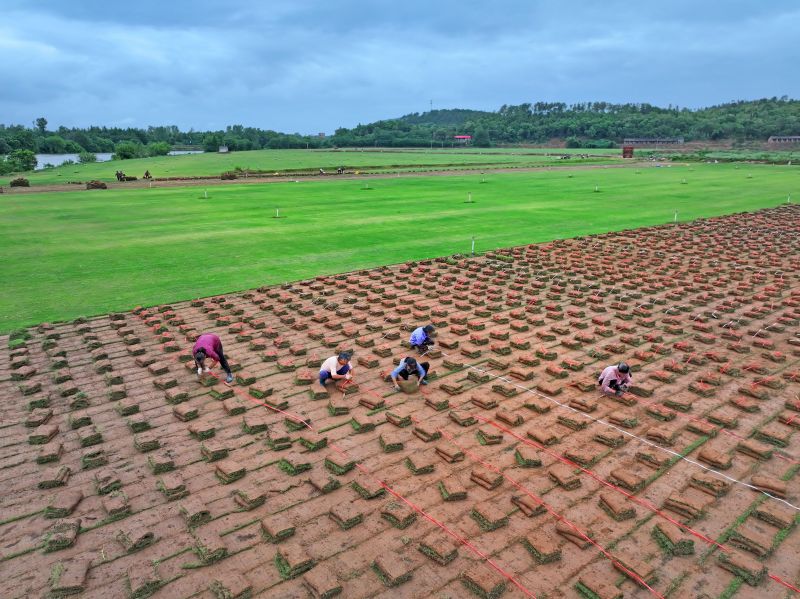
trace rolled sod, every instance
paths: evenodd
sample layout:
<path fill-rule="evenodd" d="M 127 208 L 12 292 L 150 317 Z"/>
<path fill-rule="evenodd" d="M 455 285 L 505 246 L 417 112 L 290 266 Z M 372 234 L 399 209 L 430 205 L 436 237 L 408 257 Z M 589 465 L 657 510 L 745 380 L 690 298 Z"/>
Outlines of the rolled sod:
<path fill-rule="evenodd" d="M 355 461 L 343 461 L 339 456 L 329 455 L 324 459 L 324 464 L 327 469 L 334 474 L 341 476 L 352 470 L 355 466 Z"/>
<path fill-rule="evenodd" d="M 67 520 L 61 520 L 57 522 L 46 532 L 43 545 L 43 549 L 45 553 L 56 551 L 72 546 L 76 540 L 80 529 L 81 519 L 69 519 Z"/>
<path fill-rule="evenodd" d="M 659 523 L 654 526 L 650 534 L 662 550 L 669 555 L 693 555 L 695 551 L 693 538 L 688 537 L 681 538 L 675 533 L 680 531 L 672 524 L 672 532 L 666 524 Z"/>
<path fill-rule="evenodd" d="M 287 556 L 285 556 L 279 551 L 275 557 L 275 563 L 280 575 L 282 579 L 287 580 L 295 578 L 298 576 L 311 569 L 315 564 L 314 560 L 307 556 L 304 558 L 292 564 L 288 560 Z"/>

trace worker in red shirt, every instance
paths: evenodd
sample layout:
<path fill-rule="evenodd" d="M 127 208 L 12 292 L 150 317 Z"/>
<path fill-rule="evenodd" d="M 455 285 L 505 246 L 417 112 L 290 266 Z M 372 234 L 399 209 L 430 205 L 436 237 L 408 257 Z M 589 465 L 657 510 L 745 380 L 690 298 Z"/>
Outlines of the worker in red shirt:
<path fill-rule="evenodd" d="M 199 377 L 204 372 L 208 372 L 219 362 L 226 374 L 226 383 L 230 384 L 233 380 L 232 372 L 223 352 L 222 344 L 220 339 L 216 334 L 210 333 L 203 333 L 197 340 L 193 348 L 193 354 Z M 209 367 L 205 365 L 206 358 L 210 358 L 214 363 Z"/>

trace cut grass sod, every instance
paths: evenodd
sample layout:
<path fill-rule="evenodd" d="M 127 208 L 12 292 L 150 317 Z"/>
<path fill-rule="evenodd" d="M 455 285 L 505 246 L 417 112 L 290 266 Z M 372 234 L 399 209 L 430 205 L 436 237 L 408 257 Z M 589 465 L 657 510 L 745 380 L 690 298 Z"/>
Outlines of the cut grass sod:
<path fill-rule="evenodd" d="M 359 181 L 325 180 L 215 187 L 204 200 L 197 188 L 173 188 L 0 195 L 0 284 L 0 332 L 47 321 L 55 321 L 225 293 L 315 276 L 470 251 L 471 236 L 476 236 L 476 251 L 671 222 L 676 209 L 680 221 L 776 206 L 788 197 L 800 198 L 800 170 L 795 167 L 720 164 L 633 169 L 596 169 L 553 172 L 493 173 L 481 184 L 482 175 L 373 179 L 367 191 Z M 283 218 L 273 218 L 278 207 Z"/>
<path fill-rule="evenodd" d="M 24 174 L 32 186 L 94 180 L 116 182 L 115 171 L 122 170 L 128 175 L 141 178 L 147 169 L 155 178 L 208 176 L 219 177 L 221 173 L 239 168 L 271 174 L 304 173 L 316 175 L 321 167 L 328 175 L 334 175 L 338 167 L 345 166 L 347 171 L 371 172 L 476 168 L 499 168 L 621 163 L 620 150 L 581 150 L 590 153 L 590 157 L 561 160 L 559 155 L 547 156 L 547 153 L 557 154 L 574 153 L 578 150 L 548 149 L 419 149 L 349 150 L 258 150 L 223 154 L 213 153 L 156 157 L 84 164 L 71 164 Z M 17 174 L 0 177 L 0 185 L 7 185 Z"/>

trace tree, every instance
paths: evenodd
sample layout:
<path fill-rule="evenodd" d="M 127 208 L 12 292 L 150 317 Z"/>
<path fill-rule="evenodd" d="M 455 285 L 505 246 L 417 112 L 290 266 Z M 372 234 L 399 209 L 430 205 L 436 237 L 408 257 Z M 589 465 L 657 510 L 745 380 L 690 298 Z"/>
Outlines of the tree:
<path fill-rule="evenodd" d="M 487 130 L 481 127 L 475 129 L 473 140 L 473 144 L 478 147 L 490 147 L 490 141 L 489 136 Z"/>
<path fill-rule="evenodd" d="M 57 135 L 50 135 L 39 142 L 39 152 L 53 154 L 63 154 L 66 150 L 66 141 L 61 137 Z"/>
<path fill-rule="evenodd" d="M 168 142 L 162 141 L 154 142 L 147 145 L 146 150 L 148 156 L 163 156 L 168 154 L 171 150 L 171 146 Z"/>
<path fill-rule="evenodd" d="M 46 132 L 46 128 L 48 123 L 47 119 L 43 117 L 40 117 L 36 119 L 35 123 L 37 128 L 42 135 Z"/>
<path fill-rule="evenodd" d="M 13 150 L 8 156 L 7 160 L 12 166 L 12 171 L 29 171 L 34 170 L 37 164 L 37 160 L 33 151 L 27 150 Z"/>
<path fill-rule="evenodd" d="M 4 157 L 0 155 L 0 175 L 6 175 L 14 172 L 14 168 L 12 164 Z"/>
<path fill-rule="evenodd" d="M 9 144 L 15 149 L 28 150 L 35 151 L 36 147 L 36 141 L 32 132 L 27 129 L 20 129 L 14 133 L 13 137 L 9 138 Z"/>
<path fill-rule="evenodd" d="M 70 153 L 77 154 L 85 150 L 84 148 L 77 143 L 71 140 L 66 140 L 65 151 L 66 153 Z"/>
<path fill-rule="evenodd" d="M 144 154 L 144 150 L 142 146 L 136 142 L 132 141 L 124 141 L 116 144 L 115 148 L 114 159 L 122 160 L 142 157 Z"/>
<path fill-rule="evenodd" d="M 218 132 L 214 132 L 216 133 L 211 133 L 205 136 L 203 140 L 203 147 L 206 152 L 217 152 L 219 148 L 222 144 L 222 134 Z"/>

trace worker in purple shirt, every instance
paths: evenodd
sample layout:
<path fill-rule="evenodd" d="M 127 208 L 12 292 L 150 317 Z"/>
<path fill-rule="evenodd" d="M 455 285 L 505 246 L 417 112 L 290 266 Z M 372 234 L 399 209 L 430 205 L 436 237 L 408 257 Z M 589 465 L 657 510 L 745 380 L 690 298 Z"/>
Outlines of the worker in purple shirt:
<path fill-rule="evenodd" d="M 409 343 L 413 349 L 417 349 L 421 355 L 428 351 L 430 345 L 434 345 L 433 337 L 435 329 L 433 325 L 429 324 L 429 325 L 419 327 L 414 330 L 410 336 Z"/>
<path fill-rule="evenodd" d="M 405 357 L 400 361 L 398 366 L 392 371 L 390 375 L 396 391 L 400 390 L 397 379 L 400 377 L 407 381 L 410 375 L 416 375 L 418 379 L 417 387 L 428 384 L 426 378 L 429 367 L 429 362 L 418 363 L 414 357 Z"/>
<path fill-rule="evenodd" d="M 603 393 L 610 395 L 612 394 L 618 397 L 629 389 L 632 379 L 629 365 L 624 362 L 620 362 L 619 364 L 606 367 L 602 372 L 598 380 L 600 386 Z"/>
<path fill-rule="evenodd" d="M 220 338 L 216 334 L 210 333 L 204 333 L 198 337 L 192 351 L 199 377 L 203 372 L 207 372 L 219 362 L 226 374 L 226 378 L 225 382 L 229 384 L 233 381 L 233 375 L 225 356 Z M 210 358 L 214 363 L 209 367 L 205 365 L 206 358 Z"/>

